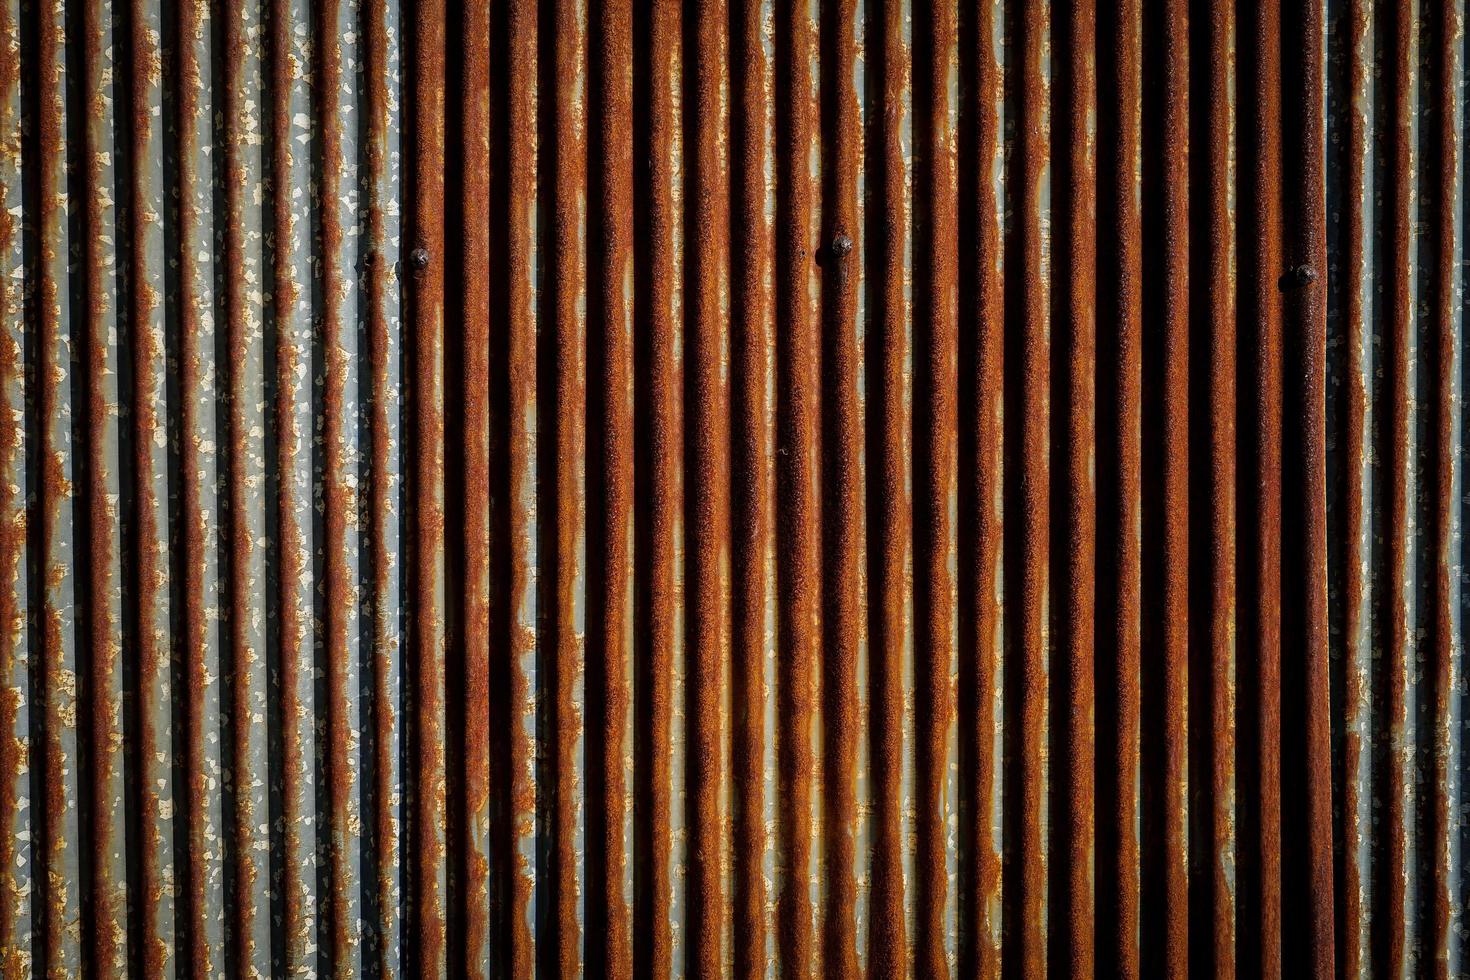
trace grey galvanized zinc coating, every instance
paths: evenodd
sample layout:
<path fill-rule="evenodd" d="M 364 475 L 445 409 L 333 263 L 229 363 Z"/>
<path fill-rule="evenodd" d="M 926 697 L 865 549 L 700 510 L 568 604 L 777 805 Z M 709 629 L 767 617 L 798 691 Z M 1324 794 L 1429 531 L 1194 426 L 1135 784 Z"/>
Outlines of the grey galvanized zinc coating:
<path fill-rule="evenodd" d="M 1458 976 L 1466 970 L 1465 380 L 1466 58 L 1463 0 L 1261 2 L 981 0 L 944 6 L 897 0 L 424 0 L 0 0 L 0 976 Z"/>

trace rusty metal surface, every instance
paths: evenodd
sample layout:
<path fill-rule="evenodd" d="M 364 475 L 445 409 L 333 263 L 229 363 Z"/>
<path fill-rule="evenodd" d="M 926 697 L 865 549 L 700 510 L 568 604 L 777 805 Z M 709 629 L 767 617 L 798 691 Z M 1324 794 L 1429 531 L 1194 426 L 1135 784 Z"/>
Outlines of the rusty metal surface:
<path fill-rule="evenodd" d="M 978 0 L 652 0 L 0 1 L 0 976 L 1454 977 L 1467 972 L 1464 383 L 1467 56 L 1464 1 Z"/>

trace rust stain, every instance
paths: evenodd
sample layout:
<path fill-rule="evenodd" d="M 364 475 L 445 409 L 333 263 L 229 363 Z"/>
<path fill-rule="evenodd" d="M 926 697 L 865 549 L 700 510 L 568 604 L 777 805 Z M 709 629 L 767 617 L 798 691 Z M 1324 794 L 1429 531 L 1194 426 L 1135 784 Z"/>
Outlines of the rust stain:
<path fill-rule="evenodd" d="M 687 665 L 686 669 L 689 761 L 686 782 L 689 804 L 686 825 L 690 841 L 687 969 L 695 975 L 711 976 L 724 974 L 728 903 L 725 887 L 728 836 L 723 745 L 727 736 L 724 672 L 730 660 L 730 400 L 727 337 L 729 254 L 728 102 L 725 91 L 728 61 L 728 10 L 722 0 L 704 0 L 691 10 L 694 70 L 686 77 L 685 130 L 689 135 L 687 207 L 698 217 L 687 225 L 685 335 L 687 363 L 684 395 L 687 408 L 685 515 L 687 522 L 686 586 L 688 599 Z"/>
<path fill-rule="evenodd" d="M 765 976 L 772 924 L 768 906 L 773 892 L 764 861 L 773 844 L 765 816 L 775 803 L 769 798 L 765 760 L 774 749 L 767 737 L 766 706 L 775 678 L 768 674 L 768 606 L 774 557 L 774 436 L 772 410 L 774 394 L 774 230 L 767 204 L 770 187 L 766 166 L 772 144 L 774 69 L 765 47 L 767 24 L 761 3 L 737 0 L 731 4 L 731 167 L 732 173 L 731 232 L 731 526 L 732 776 L 735 786 L 731 842 L 736 862 L 732 904 L 733 974 L 746 979 Z"/>
<path fill-rule="evenodd" d="M 444 389 L 444 188 L 446 48 L 445 4 L 436 1 L 421 8 L 414 24 L 412 98 L 409 125 L 413 179 L 416 187 L 410 233 L 416 257 L 410 290 L 412 328 L 410 361 L 413 378 L 414 509 L 411 520 L 410 594 L 415 612 L 411 635 L 416 657 L 412 701 L 416 715 L 413 751 L 417 764 L 417 779 L 412 807 L 414 844 L 413 950 L 415 967 L 421 976 L 446 976 L 446 928 L 449 906 L 445 886 L 446 755 L 444 741 L 445 662 L 444 607 Z"/>
<path fill-rule="evenodd" d="M 588 702 L 586 973 L 624 980 L 633 976 L 633 896 L 629 887 L 634 880 L 633 789 L 628 763 L 635 751 L 632 727 L 634 704 L 634 481 L 635 465 L 633 293 L 634 241 L 633 73 L 633 4 L 627 0 L 600 4 L 590 55 L 596 90 L 589 123 L 589 204 L 594 216 L 588 235 L 589 257 L 588 332 L 587 568 L 588 572 L 587 696 Z M 591 516 L 600 508 L 600 521 Z"/>
<path fill-rule="evenodd" d="M 1462 126 L 1463 23 L 1453 10 L 994 0 L 948 8 L 896 0 L 504 3 L 262 2 L 264 16 L 134 0 L 113 21 L 103 0 L 75 10 L 0 4 L 0 242 L 5 242 L 0 427 L 0 823 L 0 971 L 382 975 L 1185 975 L 1322 976 L 1459 970 L 1460 617 Z"/>

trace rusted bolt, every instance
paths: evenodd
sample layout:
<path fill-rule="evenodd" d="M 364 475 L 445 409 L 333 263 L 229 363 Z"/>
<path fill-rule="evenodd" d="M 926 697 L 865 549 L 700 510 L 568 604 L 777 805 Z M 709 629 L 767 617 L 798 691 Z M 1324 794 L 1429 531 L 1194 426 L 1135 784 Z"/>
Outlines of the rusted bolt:
<path fill-rule="evenodd" d="M 840 259 L 845 257 L 851 252 L 853 245 L 851 238 L 844 233 L 838 231 L 831 244 L 831 250 L 833 255 Z"/>
<path fill-rule="evenodd" d="M 422 271 L 428 267 L 430 260 L 429 252 L 424 247 L 418 247 L 411 252 L 410 259 L 412 265 L 415 270 Z"/>
<path fill-rule="evenodd" d="M 1279 290 L 1285 291 L 1289 288 L 1301 288 L 1311 284 L 1316 280 L 1316 272 L 1309 264 L 1301 264 L 1283 274 L 1278 283 Z"/>

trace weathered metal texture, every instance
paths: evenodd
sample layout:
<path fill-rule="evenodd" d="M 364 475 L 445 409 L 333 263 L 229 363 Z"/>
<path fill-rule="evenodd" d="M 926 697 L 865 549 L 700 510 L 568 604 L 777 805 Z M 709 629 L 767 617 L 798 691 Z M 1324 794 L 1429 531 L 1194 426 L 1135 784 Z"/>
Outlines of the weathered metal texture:
<path fill-rule="evenodd" d="M 0 0 L 0 975 L 23 976 L 1460 976 L 1468 967 L 1463 515 L 1466 34 L 1463 3 L 912 0 L 485 0 L 400 4 L 392 0 Z"/>

